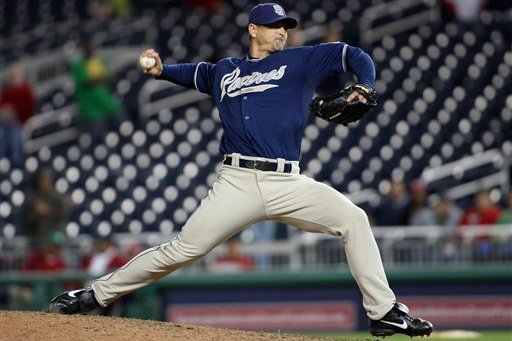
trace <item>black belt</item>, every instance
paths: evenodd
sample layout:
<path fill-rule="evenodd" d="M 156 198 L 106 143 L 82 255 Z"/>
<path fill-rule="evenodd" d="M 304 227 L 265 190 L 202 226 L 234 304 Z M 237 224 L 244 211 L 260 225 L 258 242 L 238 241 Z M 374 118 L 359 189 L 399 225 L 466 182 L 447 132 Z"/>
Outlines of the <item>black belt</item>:
<path fill-rule="evenodd" d="M 278 166 L 278 162 L 254 160 L 239 159 L 239 167 L 250 169 L 265 171 L 277 171 Z M 289 163 L 285 163 L 283 171 L 285 173 L 291 173 L 292 169 L 292 165 Z M 222 162 L 226 165 L 232 165 L 233 158 L 229 156 Z"/>

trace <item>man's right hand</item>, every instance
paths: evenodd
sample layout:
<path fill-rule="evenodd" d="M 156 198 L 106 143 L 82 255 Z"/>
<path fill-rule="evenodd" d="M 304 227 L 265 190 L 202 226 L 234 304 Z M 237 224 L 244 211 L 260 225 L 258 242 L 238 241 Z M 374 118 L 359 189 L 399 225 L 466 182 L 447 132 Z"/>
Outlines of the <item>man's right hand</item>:
<path fill-rule="evenodd" d="M 141 53 L 139 57 L 148 57 L 155 58 L 156 62 L 155 66 L 149 69 L 144 69 L 144 73 L 149 75 L 153 77 L 157 77 L 161 75 L 163 70 L 163 65 L 158 53 L 153 49 L 148 49 Z"/>

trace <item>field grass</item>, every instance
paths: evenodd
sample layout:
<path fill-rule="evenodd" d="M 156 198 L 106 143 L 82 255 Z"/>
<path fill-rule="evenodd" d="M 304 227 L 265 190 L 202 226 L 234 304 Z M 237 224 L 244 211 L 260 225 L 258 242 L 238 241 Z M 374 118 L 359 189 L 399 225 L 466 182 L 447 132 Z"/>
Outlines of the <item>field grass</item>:
<path fill-rule="evenodd" d="M 403 335 L 396 334 L 385 338 L 374 337 L 367 332 L 334 333 L 326 334 L 314 334 L 318 336 L 327 336 L 347 340 L 352 340 L 357 341 L 365 340 L 404 341 L 416 341 L 414 340 L 423 341 L 512 341 L 512 329 L 510 330 L 480 331 L 473 333 L 476 335 L 457 337 L 458 338 L 448 336 L 442 332 L 438 332 L 427 338 L 416 337 L 411 339 L 410 337 Z"/>

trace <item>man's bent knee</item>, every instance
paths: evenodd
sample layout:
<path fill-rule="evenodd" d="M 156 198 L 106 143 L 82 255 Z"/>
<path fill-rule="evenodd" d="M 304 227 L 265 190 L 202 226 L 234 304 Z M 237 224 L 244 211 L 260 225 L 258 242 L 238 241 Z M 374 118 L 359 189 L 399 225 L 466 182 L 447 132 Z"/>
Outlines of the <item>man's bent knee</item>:
<path fill-rule="evenodd" d="M 347 235 L 347 232 L 354 230 L 358 231 L 367 228 L 371 228 L 369 222 L 368 217 L 365 211 L 353 204 L 349 209 L 344 210 L 339 213 L 339 227 L 337 230 L 343 235 Z"/>

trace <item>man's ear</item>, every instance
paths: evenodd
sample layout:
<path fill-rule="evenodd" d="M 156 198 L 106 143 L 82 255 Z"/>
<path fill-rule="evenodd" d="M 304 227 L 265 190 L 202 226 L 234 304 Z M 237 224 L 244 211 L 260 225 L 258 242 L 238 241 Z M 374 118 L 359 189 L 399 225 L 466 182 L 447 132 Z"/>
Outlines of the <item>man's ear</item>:
<path fill-rule="evenodd" d="M 257 25 L 251 23 L 248 25 L 248 29 L 249 35 L 253 38 L 257 37 L 256 36 L 257 29 Z"/>

